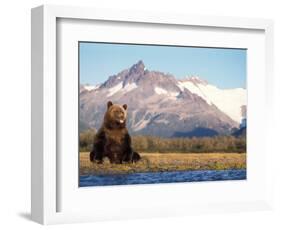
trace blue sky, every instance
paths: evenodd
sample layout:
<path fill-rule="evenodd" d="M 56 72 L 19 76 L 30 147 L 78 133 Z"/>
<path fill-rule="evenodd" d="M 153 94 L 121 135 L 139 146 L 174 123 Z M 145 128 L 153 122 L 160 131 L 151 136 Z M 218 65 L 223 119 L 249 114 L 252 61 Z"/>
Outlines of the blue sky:
<path fill-rule="evenodd" d="M 80 83 L 93 85 L 104 82 L 110 76 L 118 73 L 123 70 L 128 68 L 140 60 L 142 60 L 148 70 L 155 70 L 172 74 L 178 79 L 188 76 L 193 75 L 199 76 L 204 79 L 220 88 L 227 88 L 246 87 L 246 55 L 247 51 L 243 49 L 202 48 L 194 47 L 161 46 L 149 45 L 134 45 L 106 43 L 96 43 L 80 42 Z"/>

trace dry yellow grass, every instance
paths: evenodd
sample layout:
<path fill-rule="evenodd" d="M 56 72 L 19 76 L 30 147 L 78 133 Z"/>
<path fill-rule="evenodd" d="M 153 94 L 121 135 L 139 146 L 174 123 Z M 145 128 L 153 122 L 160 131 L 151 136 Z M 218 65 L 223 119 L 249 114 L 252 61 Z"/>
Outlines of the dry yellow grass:
<path fill-rule="evenodd" d="M 139 162 L 135 163 L 115 164 L 110 164 L 108 160 L 105 160 L 103 164 L 99 164 L 93 163 L 89 160 L 89 152 L 80 152 L 80 175 L 91 174 L 118 174 L 125 173 L 148 172 L 178 171 L 187 170 L 213 170 L 236 169 L 246 169 L 246 154 L 236 153 L 187 153 L 141 153 L 142 158 Z"/>

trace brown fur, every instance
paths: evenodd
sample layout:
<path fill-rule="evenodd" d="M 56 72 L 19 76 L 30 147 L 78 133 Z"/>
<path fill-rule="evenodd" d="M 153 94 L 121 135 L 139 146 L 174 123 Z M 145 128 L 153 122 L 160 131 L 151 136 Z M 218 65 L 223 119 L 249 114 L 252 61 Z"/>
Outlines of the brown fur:
<path fill-rule="evenodd" d="M 90 160 L 99 162 L 97 163 L 102 163 L 104 157 L 108 157 L 111 163 L 134 162 L 140 160 L 140 155 L 132 150 L 131 143 L 131 138 L 126 127 L 127 109 L 127 105 L 116 105 L 109 101 L 107 104 L 107 110 L 104 116 L 103 126 L 100 128 L 95 137 L 92 153 L 91 151 L 90 156 Z"/>

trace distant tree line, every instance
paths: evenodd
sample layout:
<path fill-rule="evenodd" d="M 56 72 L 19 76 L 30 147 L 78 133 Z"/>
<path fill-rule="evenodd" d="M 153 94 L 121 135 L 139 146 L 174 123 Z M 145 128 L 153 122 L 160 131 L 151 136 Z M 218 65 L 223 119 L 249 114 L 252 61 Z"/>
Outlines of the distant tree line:
<path fill-rule="evenodd" d="M 94 139 L 96 132 L 96 130 L 94 129 L 86 129 L 88 130 L 80 131 L 79 140 L 79 146 L 80 152 L 89 151 L 93 150 L 92 149 Z"/>
<path fill-rule="evenodd" d="M 141 152 L 145 152 L 172 153 L 195 153 L 230 152 L 236 152 L 241 153 L 246 152 L 246 136 L 238 137 L 227 135 L 222 136 L 206 137 L 195 137 L 165 138 L 153 136 L 132 136 L 133 149 L 141 153 Z M 93 142 L 96 131 L 93 129 L 89 129 L 82 132 L 81 131 L 79 141 L 80 147 L 80 151 L 91 151 Z"/>
<path fill-rule="evenodd" d="M 140 152 L 154 152 L 165 153 L 170 152 L 193 153 L 200 153 L 205 152 L 209 153 L 214 152 L 240 152 L 238 153 L 246 152 L 246 140 L 245 138 L 229 136 L 200 137 L 194 137 L 190 138 L 186 137 L 178 138 L 165 138 L 149 136 L 133 136 L 133 145 L 136 150 Z"/>

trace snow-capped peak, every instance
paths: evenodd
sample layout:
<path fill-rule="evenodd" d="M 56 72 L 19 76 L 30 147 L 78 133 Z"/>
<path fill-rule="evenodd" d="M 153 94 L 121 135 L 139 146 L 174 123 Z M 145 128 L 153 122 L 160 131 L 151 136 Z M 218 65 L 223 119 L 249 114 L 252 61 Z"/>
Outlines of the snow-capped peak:
<path fill-rule="evenodd" d="M 130 68 L 130 72 L 133 73 L 131 72 L 137 73 L 141 73 L 145 70 L 145 66 L 142 60 L 140 60 Z"/>
<path fill-rule="evenodd" d="M 195 94 L 203 99 L 210 105 L 215 105 L 219 109 L 226 114 L 235 121 L 240 123 L 242 119 L 241 107 L 246 105 L 246 90 L 242 88 L 226 89 L 221 89 L 213 85 L 209 84 L 205 81 L 196 76 L 192 76 L 178 81 L 178 86 L 181 90 L 186 89 L 190 91 L 191 93 Z"/>
<path fill-rule="evenodd" d="M 185 77 L 181 80 L 179 81 L 184 82 L 191 82 L 196 84 L 200 84 L 207 85 L 208 83 L 207 81 L 203 79 L 198 76 L 194 75 L 190 75 L 192 76 L 187 76 Z"/>

